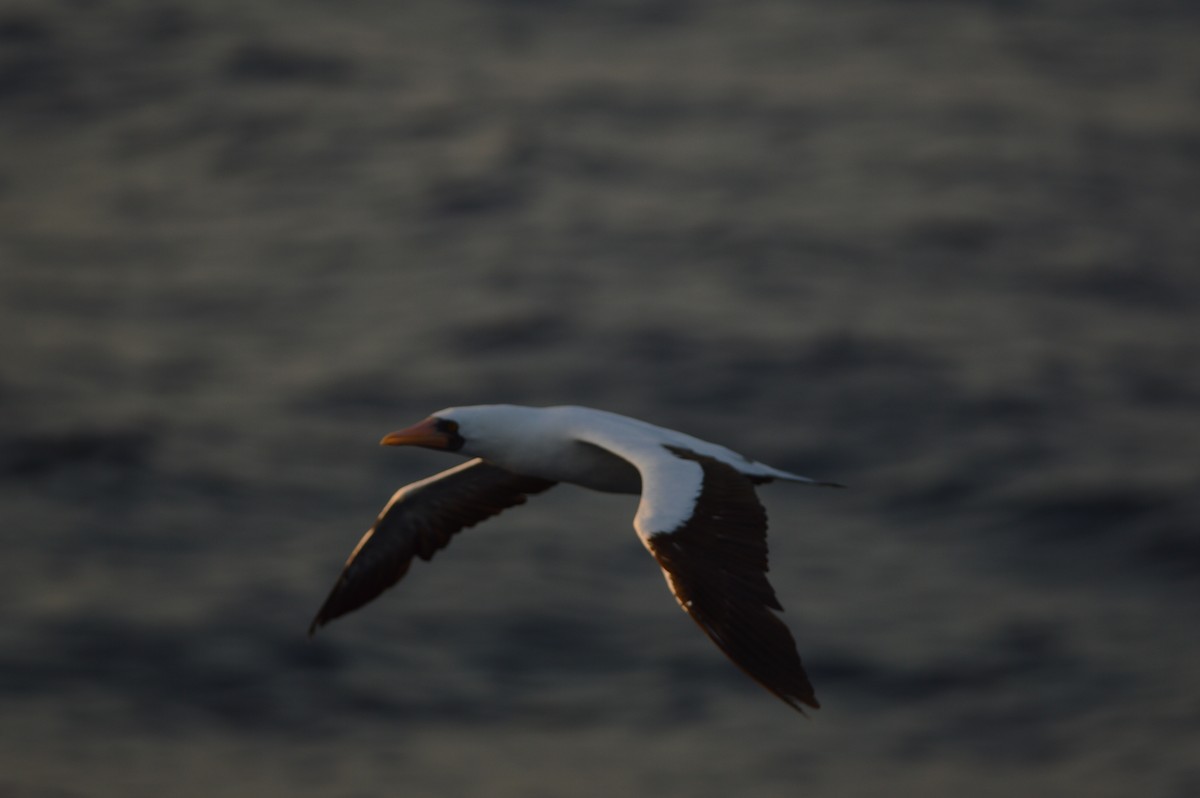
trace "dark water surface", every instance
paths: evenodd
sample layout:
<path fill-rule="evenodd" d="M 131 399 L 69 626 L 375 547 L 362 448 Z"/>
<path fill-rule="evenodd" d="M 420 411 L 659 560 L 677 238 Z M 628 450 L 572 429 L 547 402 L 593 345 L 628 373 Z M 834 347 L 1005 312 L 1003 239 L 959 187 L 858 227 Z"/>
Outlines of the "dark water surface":
<path fill-rule="evenodd" d="M 1200 328 L 1200 15 L 1187 2 L 574 2 L 27 2 L 0 6 L 0 770 L 0 796 L 828 796 L 1200 796 Z M 464 536 L 378 603 L 307 640 L 303 632 L 350 549 L 394 487 L 452 463 L 434 453 L 377 449 L 379 435 L 446 405 L 500 401 L 600 405 L 716 440 L 783 468 L 851 484 L 840 493 L 770 485 L 761 492 L 772 519 L 772 576 L 824 707 L 806 722 L 741 676 L 680 613 L 629 526 L 635 501 L 562 487 Z"/>

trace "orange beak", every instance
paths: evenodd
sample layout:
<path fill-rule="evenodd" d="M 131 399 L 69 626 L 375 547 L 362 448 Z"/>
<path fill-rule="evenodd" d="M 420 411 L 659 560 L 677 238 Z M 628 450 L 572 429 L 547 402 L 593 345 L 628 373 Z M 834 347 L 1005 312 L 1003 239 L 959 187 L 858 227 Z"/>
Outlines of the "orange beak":
<path fill-rule="evenodd" d="M 398 446 L 411 445 L 437 449 L 450 449 L 453 439 L 451 435 L 438 429 L 438 419 L 430 417 L 410 427 L 390 433 L 381 440 L 380 445 L 387 446 Z"/>

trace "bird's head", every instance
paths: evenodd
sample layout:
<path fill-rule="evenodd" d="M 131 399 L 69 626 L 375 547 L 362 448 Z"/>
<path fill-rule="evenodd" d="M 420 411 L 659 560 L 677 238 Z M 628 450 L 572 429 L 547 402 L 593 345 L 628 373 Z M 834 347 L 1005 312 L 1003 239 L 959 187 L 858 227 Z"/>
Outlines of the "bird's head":
<path fill-rule="evenodd" d="M 418 446 L 426 448 L 450 451 L 459 451 L 463 446 L 466 440 L 460 432 L 460 421 L 440 415 L 435 414 L 414 425 L 388 434 L 379 443 L 384 446 Z"/>
<path fill-rule="evenodd" d="M 451 408 L 439 411 L 413 426 L 385 435 L 380 445 L 391 446 L 411 445 L 475 456 L 487 456 L 503 449 L 519 445 L 524 434 L 536 420 L 536 409 L 507 405 L 485 405 Z"/>

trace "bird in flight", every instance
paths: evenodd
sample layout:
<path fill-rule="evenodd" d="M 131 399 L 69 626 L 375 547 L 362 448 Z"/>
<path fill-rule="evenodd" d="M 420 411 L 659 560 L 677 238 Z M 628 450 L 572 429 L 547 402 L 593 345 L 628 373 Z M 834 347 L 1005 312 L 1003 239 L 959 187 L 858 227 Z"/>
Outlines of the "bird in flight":
<path fill-rule="evenodd" d="M 410 427 L 384 436 L 382 446 L 412 445 L 453 452 L 473 459 L 404 487 L 392 497 L 350 555 L 334 587 L 309 627 L 310 636 L 321 626 L 370 602 L 406 575 L 414 556 L 429 561 L 455 534 L 562 482 L 606 492 L 642 494 L 633 524 L 642 543 L 656 559 L 678 604 L 734 663 L 773 694 L 798 711 L 819 705 L 789 629 L 772 610 L 783 610 L 768 580 L 767 519 L 753 487 L 776 480 L 837 487 L 837 483 L 816 481 L 753 461 L 727 448 L 679 432 L 606 411 L 570 406 L 539 408 L 509 405 L 485 405 L 445 409 Z"/>

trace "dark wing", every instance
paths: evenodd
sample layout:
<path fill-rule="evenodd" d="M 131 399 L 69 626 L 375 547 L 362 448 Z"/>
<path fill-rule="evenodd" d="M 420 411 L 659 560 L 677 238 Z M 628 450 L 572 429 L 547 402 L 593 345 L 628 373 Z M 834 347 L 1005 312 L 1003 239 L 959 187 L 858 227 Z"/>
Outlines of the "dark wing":
<path fill-rule="evenodd" d="M 663 569 L 668 583 L 678 602 L 728 657 L 764 687 L 803 714 L 801 703 L 817 709 L 819 705 L 789 629 L 771 610 L 783 610 L 768 579 L 767 518 L 749 479 L 721 461 L 676 447 L 666 447 L 676 456 L 699 463 L 703 472 L 702 488 L 692 515 L 673 530 L 648 535 L 647 546 Z"/>
<path fill-rule="evenodd" d="M 372 528 L 365 534 L 349 557 L 338 580 L 309 627 L 310 636 L 321 626 L 364 605 L 398 582 L 407 572 L 415 555 L 428 562 L 439 549 L 446 546 L 454 534 L 514 506 L 525 502 L 527 495 L 539 493 L 553 486 L 554 482 L 516 474 L 476 459 L 400 489 L 383 509 Z"/>

